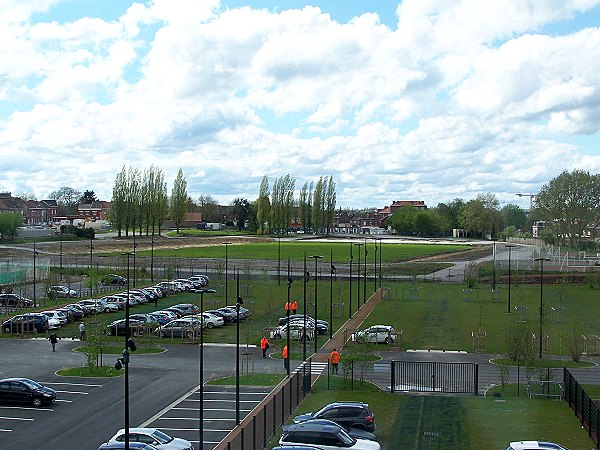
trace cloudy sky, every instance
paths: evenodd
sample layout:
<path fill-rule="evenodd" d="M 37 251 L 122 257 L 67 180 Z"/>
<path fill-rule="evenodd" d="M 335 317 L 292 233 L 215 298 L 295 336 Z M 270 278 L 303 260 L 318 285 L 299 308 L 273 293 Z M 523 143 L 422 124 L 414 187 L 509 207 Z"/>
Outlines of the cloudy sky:
<path fill-rule="evenodd" d="M 600 173 L 600 0 L 324 0 L 320 1 L 164 0 L 132 2 L 124 0 L 0 0 L 0 191 L 32 192 L 40 199 L 62 186 L 94 190 L 101 199 L 110 200 L 115 177 L 123 166 L 145 169 L 152 165 L 163 168 L 170 193 L 178 168 L 183 168 L 191 198 L 209 194 L 225 205 L 238 196 L 255 200 L 264 174 L 272 180 L 290 173 L 299 190 L 305 182 L 333 174 L 339 207 L 382 207 L 396 200 L 423 200 L 430 206 L 459 197 L 468 200 L 480 193 L 494 192 L 501 201 L 529 207 L 529 200 L 515 193 L 533 193 L 561 171 L 578 168 Z"/>

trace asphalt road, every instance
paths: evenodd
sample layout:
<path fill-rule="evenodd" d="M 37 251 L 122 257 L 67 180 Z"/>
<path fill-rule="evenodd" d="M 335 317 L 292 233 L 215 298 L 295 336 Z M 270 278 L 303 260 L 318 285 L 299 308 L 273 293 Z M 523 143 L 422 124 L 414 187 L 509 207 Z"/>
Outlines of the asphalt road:
<path fill-rule="evenodd" d="M 56 376 L 55 371 L 64 367 L 77 367 L 85 364 L 85 355 L 71 350 L 81 344 L 77 341 L 61 340 L 57 345 L 57 351 L 53 353 L 49 342 L 45 339 L 33 340 L 0 339 L 0 352 L 2 359 L 0 378 L 13 377 L 29 377 L 58 391 L 57 402 L 49 407 L 37 408 L 24 408 L 4 405 L 0 406 L 0 449 L 41 448 L 48 450 L 63 450 L 67 449 L 94 450 L 124 426 L 124 378 L 89 378 Z M 177 400 L 194 390 L 199 384 L 199 349 L 197 345 L 167 345 L 167 351 L 160 354 L 143 355 L 135 354 L 131 355 L 130 372 L 130 426 L 139 426 L 153 417 Z M 204 350 L 205 361 L 204 370 L 205 379 L 232 374 L 235 369 L 235 346 L 207 346 Z M 263 360 L 255 348 L 256 354 L 254 365 L 256 371 L 283 372 L 282 362 L 270 359 Z M 116 359 L 115 355 L 105 356 L 105 366 L 113 362 L 106 359 Z"/>

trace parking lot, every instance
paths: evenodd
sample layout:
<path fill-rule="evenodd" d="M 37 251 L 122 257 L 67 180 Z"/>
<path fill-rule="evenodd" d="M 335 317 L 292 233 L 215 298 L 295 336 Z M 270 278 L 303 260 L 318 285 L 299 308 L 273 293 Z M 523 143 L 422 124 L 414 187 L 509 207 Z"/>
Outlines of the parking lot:
<path fill-rule="evenodd" d="M 59 342 L 56 353 L 52 352 L 49 342 L 45 339 L 32 340 L 0 339 L 0 351 L 4 357 L 0 371 L 0 378 L 17 377 L 28 377 L 57 390 L 57 400 L 53 405 L 40 408 L 0 405 L 0 440 L 2 448 L 43 448 L 47 450 L 61 450 L 71 448 L 95 450 L 119 429 L 124 427 L 124 377 L 104 378 L 61 377 L 54 372 L 62 367 L 76 367 L 85 364 L 85 355 L 71 350 L 81 343 L 69 339 Z M 199 400 L 198 345 L 172 345 L 162 354 L 132 355 L 130 366 L 130 427 L 143 426 L 160 428 L 169 434 L 191 440 L 198 449 Z M 235 388 L 205 385 L 204 395 L 205 441 L 204 449 L 211 449 L 235 426 Z M 204 350 L 205 362 L 204 378 L 231 375 L 235 364 L 235 347 L 206 345 Z M 255 388 L 241 387 L 240 404 L 240 419 L 268 394 L 268 388 Z M 283 373 L 282 361 L 257 358 L 256 372 L 267 370 Z"/>

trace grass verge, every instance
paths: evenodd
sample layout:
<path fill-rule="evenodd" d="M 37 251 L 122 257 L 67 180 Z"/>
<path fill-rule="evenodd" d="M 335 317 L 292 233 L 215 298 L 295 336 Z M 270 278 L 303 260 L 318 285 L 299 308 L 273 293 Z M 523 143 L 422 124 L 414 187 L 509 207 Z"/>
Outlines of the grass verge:
<path fill-rule="evenodd" d="M 114 367 L 102 366 L 98 368 L 81 367 L 71 368 L 64 368 L 57 371 L 57 374 L 61 376 L 93 377 L 111 377 L 120 376 L 125 373 L 121 371 L 117 371 Z"/>

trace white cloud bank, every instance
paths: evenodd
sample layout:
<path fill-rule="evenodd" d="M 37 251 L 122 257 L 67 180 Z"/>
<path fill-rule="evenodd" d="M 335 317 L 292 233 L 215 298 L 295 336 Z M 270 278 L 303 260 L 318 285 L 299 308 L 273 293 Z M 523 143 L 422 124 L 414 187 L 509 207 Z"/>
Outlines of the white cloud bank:
<path fill-rule="evenodd" d="M 255 200 L 262 176 L 293 175 L 297 187 L 324 174 L 335 176 L 339 206 L 381 206 L 400 199 L 425 200 L 430 206 L 459 197 L 470 199 L 480 192 L 495 192 L 502 201 L 528 203 L 515 197 L 516 192 L 534 192 L 564 169 L 582 168 L 597 174 L 600 170 L 600 150 L 594 138 L 584 147 L 577 143 L 580 136 L 597 137 L 600 125 L 600 27 L 582 27 L 570 33 L 548 33 L 553 24 L 594 13 L 598 1 L 520 0 L 499 2 L 468 0 L 405 0 L 397 7 L 397 29 L 382 26 L 375 12 L 341 24 L 317 7 L 275 12 L 247 7 L 227 10 L 216 1 L 156 1 L 132 4 L 117 21 L 86 17 L 64 23 L 50 16 L 55 1 L 4 1 L 0 15 L 0 190 L 35 193 L 40 198 L 61 186 L 94 190 L 101 198 L 110 199 L 114 178 L 124 164 L 145 168 L 153 164 L 165 170 L 170 189 L 178 169 L 182 166 L 192 198 L 207 193 L 225 203 L 239 196 Z"/>

